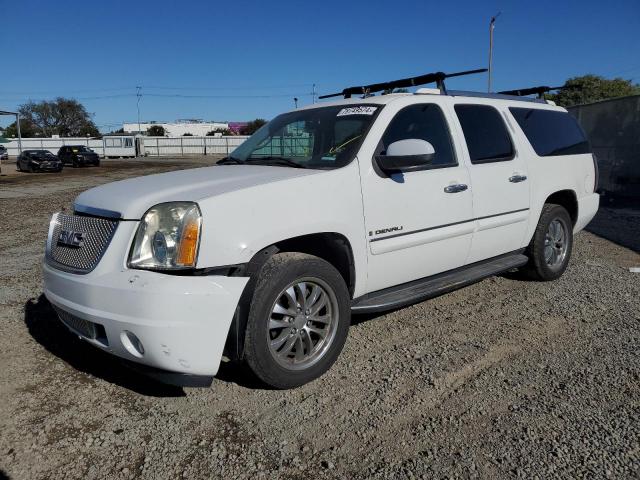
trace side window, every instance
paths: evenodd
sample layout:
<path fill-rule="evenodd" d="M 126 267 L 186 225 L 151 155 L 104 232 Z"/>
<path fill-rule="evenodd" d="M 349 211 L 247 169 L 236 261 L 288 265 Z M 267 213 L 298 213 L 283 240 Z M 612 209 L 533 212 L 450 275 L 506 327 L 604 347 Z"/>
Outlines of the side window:
<path fill-rule="evenodd" d="M 554 156 L 590 153 L 590 148 L 586 137 L 574 118 L 565 112 L 537 109 L 513 107 L 509 109 L 538 156 Z"/>
<path fill-rule="evenodd" d="M 500 113 L 495 108 L 485 105 L 469 105 L 459 104 L 454 107 L 461 125 L 472 163 L 475 164 L 511 160 L 515 154 L 510 137 Z"/>
<path fill-rule="evenodd" d="M 399 140 L 412 139 L 420 139 L 431 143 L 435 151 L 435 156 L 432 162 L 432 168 L 439 168 L 458 165 L 453 149 L 450 132 L 444 115 L 440 107 L 435 104 L 416 104 L 406 107 L 397 113 L 388 126 L 381 140 L 381 150 L 385 151 L 390 144 Z"/>

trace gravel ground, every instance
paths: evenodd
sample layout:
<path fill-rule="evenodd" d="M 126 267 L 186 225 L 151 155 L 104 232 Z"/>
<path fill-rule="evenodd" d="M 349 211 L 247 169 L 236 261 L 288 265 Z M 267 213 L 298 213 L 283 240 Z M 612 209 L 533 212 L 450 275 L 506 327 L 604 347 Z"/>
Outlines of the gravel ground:
<path fill-rule="evenodd" d="M 161 385 L 123 368 L 116 360 L 74 338 L 58 322 L 42 294 L 40 266 L 49 217 L 53 212 L 70 207 L 74 197 L 89 187 L 117 179 L 149 173 L 198 166 L 211 159 L 165 161 L 110 161 L 95 169 L 66 170 L 59 176 L 48 174 L 0 176 L 0 440 L 0 479 L 79 478 L 393 478 L 517 478 L 636 477 L 640 476 L 640 273 L 630 273 L 630 267 L 640 266 L 638 210 L 602 210 L 589 232 L 578 234 L 569 270 L 560 280 L 549 283 L 524 282 L 507 276 L 493 278 L 444 296 L 380 316 L 355 317 L 344 352 L 332 370 L 319 380 L 293 391 L 265 390 L 244 369 L 225 363 L 210 389 L 183 389 Z"/>

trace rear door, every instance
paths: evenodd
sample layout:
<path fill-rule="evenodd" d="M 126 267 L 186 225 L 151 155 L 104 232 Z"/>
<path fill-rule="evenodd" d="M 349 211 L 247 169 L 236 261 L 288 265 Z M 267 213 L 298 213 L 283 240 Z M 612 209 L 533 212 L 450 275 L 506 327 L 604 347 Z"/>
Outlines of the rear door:
<path fill-rule="evenodd" d="M 415 97 L 402 98 L 387 105 L 380 115 L 362 147 L 359 156 L 364 206 L 365 225 L 369 248 L 367 290 L 371 292 L 432 275 L 464 265 L 470 247 L 474 224 L 472 219 L 472 199 L 469 173 L 465 164 L 459 159 L 447 116 L 448 105 L 446 97 L 431 101 L 425 96 L 425 102 L 416 104 Z M 390 143 L 407 139 L 421 139 L 431 143 L 435 151 L 435 156 L 430 166 L 425 170 L 386 175 L 377 168 L 375 156 L 384 154 Z"/>
<path fill-rule="evenodd" d="M 530 196 L 527 164 L 522 153 L 518 151 L 513 140 L 514 131 L 504 112 L 492 104 L 465 103 L 463 98 L 454 103 L 454 108 L 465 143 L 466 150 L 465 154 L 471 163 L 469 168 L 473 189 L 473 217 L 477 222 L 467 263 L 472 263 L 522 248 L 528 224 Z"/>

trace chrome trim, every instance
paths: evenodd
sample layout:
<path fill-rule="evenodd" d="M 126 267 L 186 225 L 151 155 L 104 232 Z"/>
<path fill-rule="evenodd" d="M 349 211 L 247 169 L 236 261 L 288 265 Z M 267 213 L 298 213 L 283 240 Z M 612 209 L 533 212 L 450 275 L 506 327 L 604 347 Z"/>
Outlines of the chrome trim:
<path fill-rule="evenodd" d="M 46 244 L 45 253 L 45 259 L 49 259 L 51 255 L 52 241 L 53 234 L 54 230 L 54 225 L 57 223 L 60 212 L 55 212 L 50 221 Z"/>
<path fill-rule="evenodd" d="M 523 209 L 514 210 L 470 219 L 436 226 L 390 235 L 384 237 L 380 237 L 374 238 L 369 240 L 369 242 L 375 242 L 389 239 L 428 231 L 462 224 L 501 216 L 510 214 L 517 213 L 529 210 L 529 208 L 521 208 Z"/>
<path fill-rule="evenodd" d="M 74 212 L 94 216 L 113 219 L 123 219 L 122 214 L 118 212 L 110 210 L 76 204 L 74 202 Z"/>

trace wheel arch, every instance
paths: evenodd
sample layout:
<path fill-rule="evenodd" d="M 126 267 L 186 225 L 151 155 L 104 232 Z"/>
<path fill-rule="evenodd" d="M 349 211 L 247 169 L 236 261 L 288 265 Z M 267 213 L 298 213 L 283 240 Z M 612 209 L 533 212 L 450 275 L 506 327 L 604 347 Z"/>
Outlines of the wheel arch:
<path fill-rule="evenodd" d="M 544 202 L 546 204 L 556 204 L 561 206 L 567 210 L 572 221 L 572 226 L 575 226 L 578 218 L 578 202 L 576 193 L 573 190 L 568 189 L 557 191 L 549 195 Z"/>
<path fill-rule="evenodd" d="M 352 299 L 355 288 L 356 276 L 355 261 L 352 246 L 346 236 L 336 232 L 318 232 L 320 233 L 307 234 L 281 240 L 265 247 L 258 251 L 250 260 L 243 269 L 237 271 L 237 275 L 246 276 L 250 278 L 242 294 L 229 331 L 225 348 L 225 355 L 232 360 L 242 360 L 244 353 L 244 337 L 250 305 L 258 275 L 266 262 L 274 255 L 281 252 L 298 252 L 316 256 L 326 261 L 335 267 L 344 279 Z"/>

